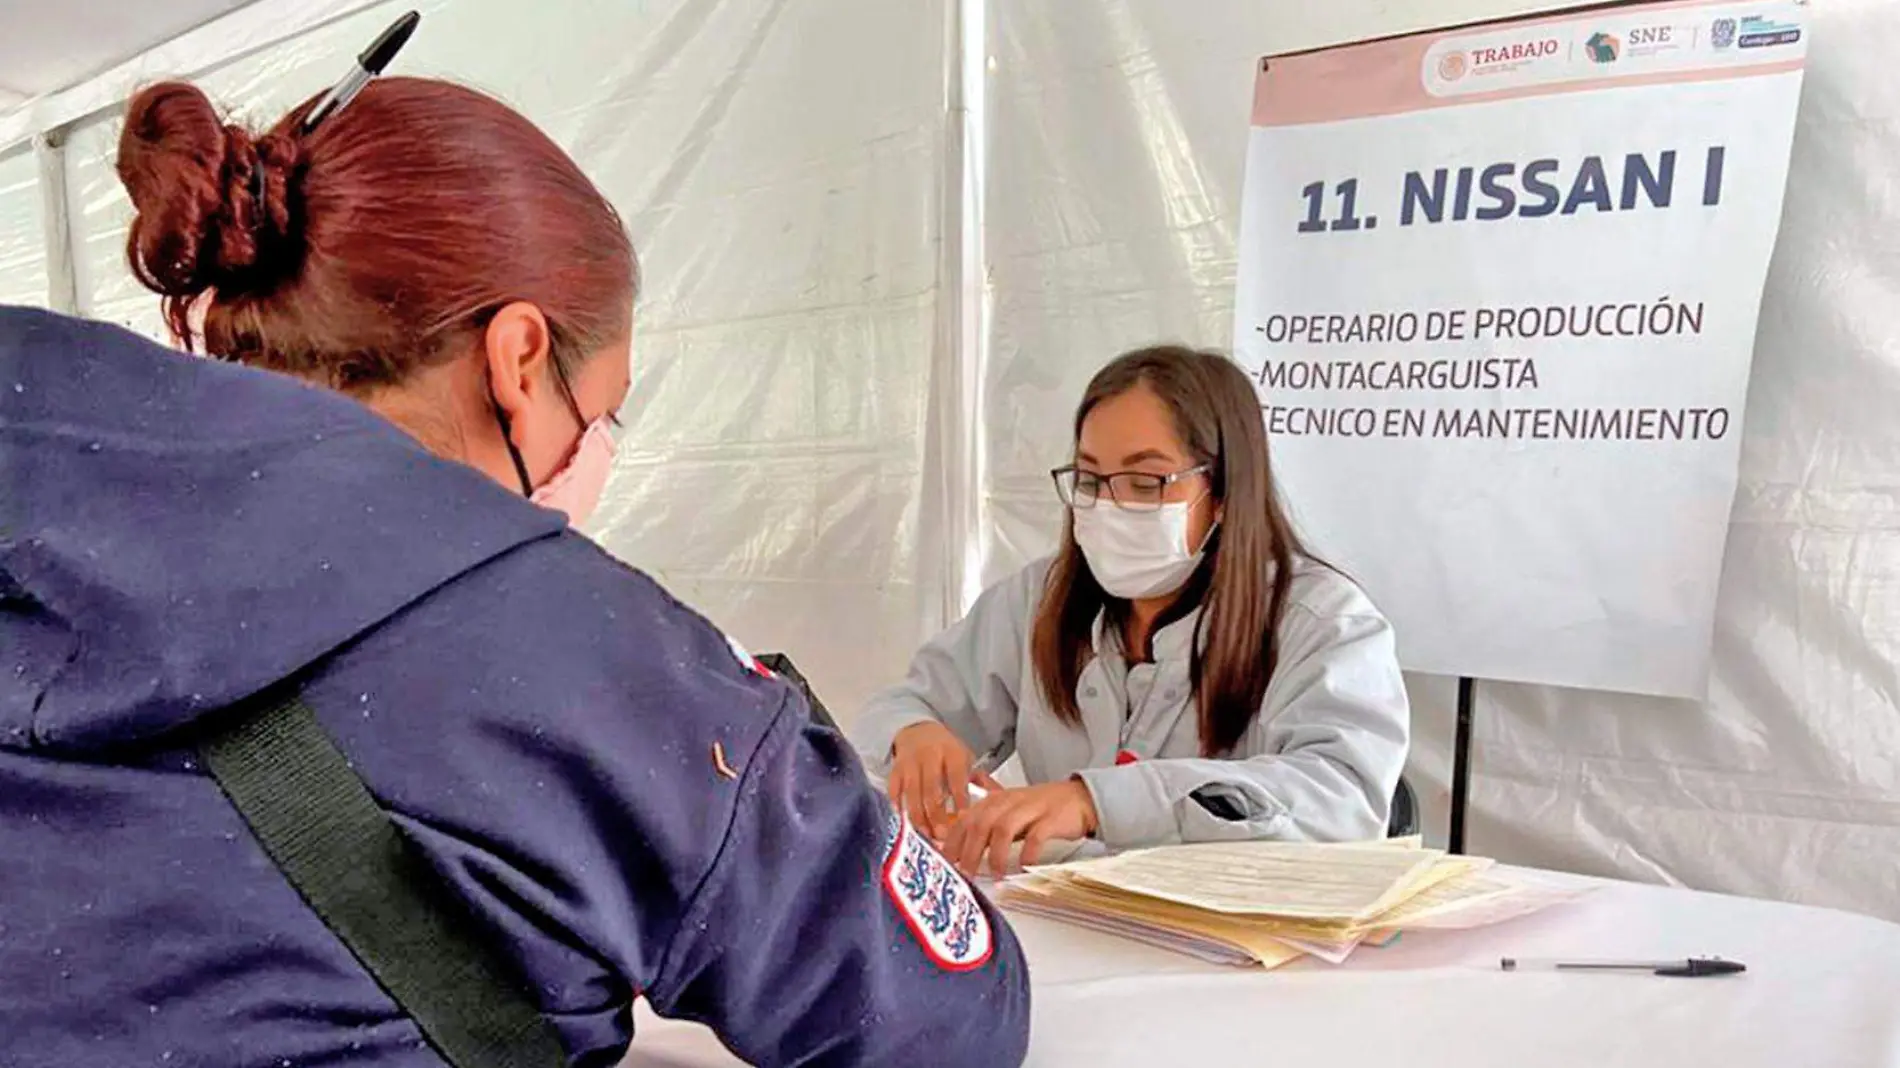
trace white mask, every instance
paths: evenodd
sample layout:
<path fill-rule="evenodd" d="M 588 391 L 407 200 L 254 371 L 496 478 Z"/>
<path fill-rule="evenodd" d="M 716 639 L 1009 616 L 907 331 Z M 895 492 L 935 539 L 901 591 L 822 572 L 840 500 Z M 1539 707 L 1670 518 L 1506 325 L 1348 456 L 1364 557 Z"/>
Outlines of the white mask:
<path fill-rule="evenodd" d="M 1153 512 L 1128 511 L 1104 500 L 1095 507 L 1074 509 L 1074 535 L 1098 584 L 1110 595 L 1121 599 L 1136 600 L 1165 596 L 1178 590 L 1193 574 L 1205 555 L 1205 539 L 1199 548 L 1190 550 L 1187 541 L 1193 502 L 1166 503 Z"/>

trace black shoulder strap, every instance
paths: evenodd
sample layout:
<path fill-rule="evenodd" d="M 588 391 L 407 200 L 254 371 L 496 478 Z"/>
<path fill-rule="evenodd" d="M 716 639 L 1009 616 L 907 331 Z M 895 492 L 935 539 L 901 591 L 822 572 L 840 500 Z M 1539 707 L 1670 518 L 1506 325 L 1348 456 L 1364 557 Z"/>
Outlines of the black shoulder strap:
<path fill-rule="evenodd" d="M 480 938 L 468 910 L 402 836 L 294 689 L 265 693 L 224 712 L 198 744 L 203 761 L 281 871 L 453 1068 L 562 1068 L 567 1064 L 560 1040 L 505 961 Z"/>

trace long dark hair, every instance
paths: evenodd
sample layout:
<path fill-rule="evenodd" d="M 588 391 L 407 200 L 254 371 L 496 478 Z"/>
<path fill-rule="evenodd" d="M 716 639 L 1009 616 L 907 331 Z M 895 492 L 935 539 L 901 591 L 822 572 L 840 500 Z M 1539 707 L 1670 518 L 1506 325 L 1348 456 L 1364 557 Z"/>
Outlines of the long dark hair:
<path fill-rule="evenodd" d="M 1189 663 L 1203 756 L 1231 753 L 1256 717 L 1278 661 L 1276 632 L 1284 614 L 1296 562 L 1310 558 L 1280 504 L 1270 470 L 1267 439 L 1253 383 L 1221 353 L 1161 345 L 1126 353 L 1107 365 L 1092 380 L 1074 416 L 1076 441 L 1089 412 L 1104 401 L 1145 385 L 1170 408 L 1177 433 L 1195 463 L 1206 465 L 1222 516 L 1200 567 L 1155 627 L 1165 626 L 1201 607 Z M 1075 694 L 1079 679 L 1093 653 L 1091 633 L 1103 612 L 1116 624 L 1127 618 L 1129 602 L 1108 596 L 1095 580 L 1077 544 L 1072 514 L 1065 524 L 1061 550 L 1049 574 L 1034 621 L 1032 657 L 1038 682 L 1057 717 L 1074 726 L 1082 721 Z"/>

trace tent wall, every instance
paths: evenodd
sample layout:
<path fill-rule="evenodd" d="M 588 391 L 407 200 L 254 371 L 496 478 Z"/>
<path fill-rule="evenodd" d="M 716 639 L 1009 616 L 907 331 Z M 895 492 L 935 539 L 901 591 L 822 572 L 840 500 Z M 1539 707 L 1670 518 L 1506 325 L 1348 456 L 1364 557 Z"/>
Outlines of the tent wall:
<path fill-rule="evenodd" d="M 789 649 L 846 717 L 972 589 L 1047 551 L 1060 519 L 1045 473 L 1066 455 L 1069 411 L 1089 374 L 1117 350 L 1164 337 L 1224 346 L 1230 336 L 1235 234 L 1252 67 L 1255 56 L 1560 5 L 1491 0 L 1277 2 L 1254 0 L 1045 0 L 894 5 L 876 0 L 559 0 L 526 17 L 504 0 L 432 0 L 402 67 L 472 83 L 514 102 L 568 147 L 625 211 L 645 264 L 629 435 L 595 533 L 751 646 Z M 1900 43 L 1900 7 L 1877 0 L 1821 0 L 1783 233 L 1764 314 L 1720 618 L 1712 698 L 1704 706 L 1498 684 L 1480 686 L 1473 847 L 1513 861 L 1841 905 L 1900 918 L 1900 648 L 1900 432 L 1886 415 L 1900 384 L 1893 291 L 1900 273 L 1893 174 L 1900 172 L 1900 105 L 1883 70 Z M 62 118 L 158 73 L 188 74 L 261 121 L 325 86 L 397 6 L 305 0 L 258 0 L 227 40 L 213 28 L 66 97 Z M 63 174 L 80 310 L 156 333 L 156 303 L 130 281 L 120 257 L 128 208 L 110 170 L 118 123 L 109 110 L 67 128 Z M 0 300 L 43 302 L 48 288 L 41 164 L 30 149 L 0 149 Z M 1434 831 L 1444 825 L 1452 686 L 1418 678 L 1414 778 Z M 965 78 L 979 151 L 967 157 L 946 112 L 962 32 L 988 23 Z M 301 28 L 277 44 L 262 28 L 272 7 Z"/>
<path fill-rule="evenodd" d="M 0 154 L 0 303 L 43 305 L 48 302 L 47 252 L 44 228 L 44 202 L 41 192 L 39 159 L 30 145 L 23 145 L 10 152 Z"/>

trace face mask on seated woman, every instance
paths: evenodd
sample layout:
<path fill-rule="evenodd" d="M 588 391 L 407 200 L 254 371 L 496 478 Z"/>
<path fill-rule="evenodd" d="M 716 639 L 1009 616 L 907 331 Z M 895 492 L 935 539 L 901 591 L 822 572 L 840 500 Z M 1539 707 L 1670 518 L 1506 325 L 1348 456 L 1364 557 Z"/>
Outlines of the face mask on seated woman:
<path fill-rule="evenodd" d="M 1112 597 L 1134 600 L 1165 596 L 1179 590 L 1202 564 L 1213 529 L 1194 546 L 1189 545 L 1193 510 L 1201 501 L 1164 502 L 1153 512 L 1135 512 L 1117 508 L 1098 508 L 1076 511 L 1074 536 L 1097 583 Z"/>

